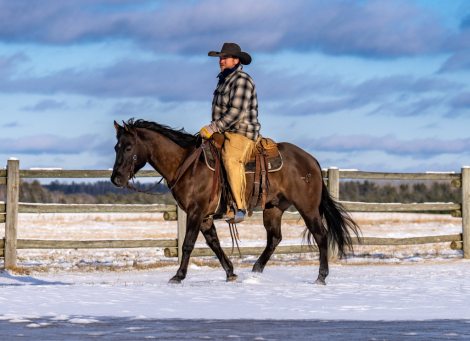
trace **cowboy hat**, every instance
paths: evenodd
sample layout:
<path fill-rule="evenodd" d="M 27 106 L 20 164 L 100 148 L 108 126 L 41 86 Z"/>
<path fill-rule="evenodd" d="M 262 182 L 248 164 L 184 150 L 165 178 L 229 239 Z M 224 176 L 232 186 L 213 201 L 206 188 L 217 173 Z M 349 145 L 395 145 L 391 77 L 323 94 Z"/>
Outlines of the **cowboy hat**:
<path fill-rule="evenodd" d="M 237 58 L 240 60 L 241 64 L 248 65 L 250 64 L 252 59 L 250 55 L 246 52 L 242 52 L 240 46 L 234 43 L 224 43 L 221 52 L 211 51 L 208 54 L 208 56 L 215 57 L 219 57 L 232 56 Z"/>

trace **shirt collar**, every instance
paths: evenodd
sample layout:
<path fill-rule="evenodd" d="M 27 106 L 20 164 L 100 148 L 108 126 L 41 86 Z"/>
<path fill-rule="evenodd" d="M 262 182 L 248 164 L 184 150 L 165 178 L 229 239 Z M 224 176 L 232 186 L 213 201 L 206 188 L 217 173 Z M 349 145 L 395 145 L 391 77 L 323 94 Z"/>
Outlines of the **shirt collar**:
<path fill-rule="evenodd" d="M 227 68 L 223 70 L 223 71 L 219 73 L 217 77 L 219 78 L 219 82 L 218 84 L 222 83 L 225 79 L 240 67 L 241 67 L 241 64 L 239 62 L 238 64 L 233 67 L 234 68 L 229 69 Z"/>

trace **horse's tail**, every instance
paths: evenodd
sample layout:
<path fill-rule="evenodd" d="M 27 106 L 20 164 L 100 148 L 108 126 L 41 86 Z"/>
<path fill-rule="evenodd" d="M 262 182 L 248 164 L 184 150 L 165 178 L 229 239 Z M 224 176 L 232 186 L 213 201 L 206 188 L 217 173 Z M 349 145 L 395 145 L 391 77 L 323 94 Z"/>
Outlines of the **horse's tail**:
<path fill-rule="evenodd" d="M 355 223 L 350 215 L 339 202 L 338 202 L 331 197 L 323 180 L 322 181 L 322 190 L 320 207 L 319 208 L 319 212 L 322 219 L 322 223 L 326 221 L 326 226 L 328 233 L 329 248 L 331 247 L 333 242 L 337 246 L 339 258 L 343 258 L 346 254 L 346 249 L 353 251 L 352 238 L 351 240 L 350 229 L 359 239 L 360 230 L 359 226 Z M 309 245 L 313 244 L 311 232 L 306 229 L 304 232 L 304 239 L 307 239 Z M 305 238 L 305 233 L 308 233 L 307 238 Z"/>
<path fill-rule="evenodd" d="M 333 199 L 328 191 L 324 182 L 322 180 L 322 196 L 319 211 L 322 219 L 326 220 L 329 241 L 334 241 L 338 249 L 338 256 L 341 258 L 345 256 L 346 248 L 353 250 L 352 240 L 349 229 L 359 238 L 360 230 L 359 226 L 354 221 L 351 216 L 340 203 Z"/>

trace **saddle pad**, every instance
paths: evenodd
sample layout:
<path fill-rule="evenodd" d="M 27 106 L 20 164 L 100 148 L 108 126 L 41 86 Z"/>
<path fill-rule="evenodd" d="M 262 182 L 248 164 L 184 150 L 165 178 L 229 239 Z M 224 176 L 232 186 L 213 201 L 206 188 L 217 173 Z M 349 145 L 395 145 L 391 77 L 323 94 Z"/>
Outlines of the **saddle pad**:
<path fill-rule="evenodd" d="M 280 151 L 276 157 L 268 158 L 267 159 L 268 172 L 274 172 L 279 171 L 282 167 L 284 165 Z M 215 160 L 212 154 L 209 146 L 207 144 L 207 147 L 203 149 L 203 152 L 206 164 L 210 170 L 215 171 Z M 256 166 L 254 161 L 249 161 L 245 166 L 245 174 L 254 174 Z"/>

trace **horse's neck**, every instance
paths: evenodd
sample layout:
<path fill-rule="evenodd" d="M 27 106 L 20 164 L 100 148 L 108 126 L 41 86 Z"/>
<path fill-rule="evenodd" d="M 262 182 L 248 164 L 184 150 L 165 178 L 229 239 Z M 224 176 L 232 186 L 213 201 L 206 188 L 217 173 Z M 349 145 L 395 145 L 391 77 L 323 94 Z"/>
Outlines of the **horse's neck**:
<path fill-rule="evenodd" d="M 147 130 L 143 135 L 144 139 L 142 141 L 147 147 L 149 151 L 148 163 L 162 175 L 166 180 L 170 181 L 175 175 L 178 169 L 191 152 L 191 150 L 183 148 L 163 135 L 159 133 Z"/>

